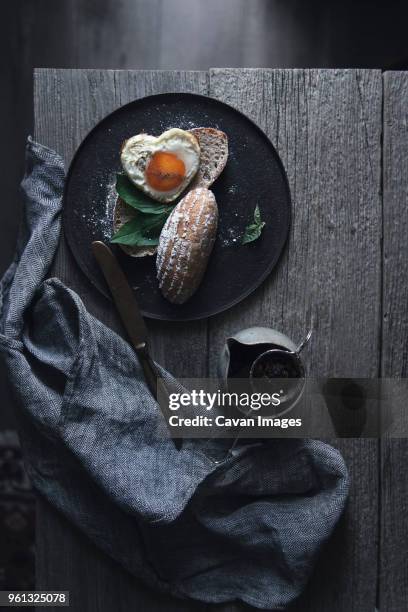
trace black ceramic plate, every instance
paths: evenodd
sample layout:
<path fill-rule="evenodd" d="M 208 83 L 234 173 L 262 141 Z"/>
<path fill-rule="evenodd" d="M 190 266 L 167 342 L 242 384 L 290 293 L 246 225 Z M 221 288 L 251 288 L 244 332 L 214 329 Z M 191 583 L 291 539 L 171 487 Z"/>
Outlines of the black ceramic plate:
<path fill-rule="evenodd" d="M 284 168 L 276 151 L 266 135 L 248 118 L 233 108 L 212 98 L 193 94 L 169 93 L 139 99 L 120 108 L 101 121 L 88 135 L 79 148 L 71 164 L 65 189 L 63 223 L 68 244 L 79 266 L 92 283 L 105 295 L 110 295 L 91 251 L 91 243 L 95 240 L 109 241 L 112 234 L 112 213 L 115 200 L 114 182 L 116 173 L 121 170 L 119 155 L 121 143 L 129 137 L 143 131 L 157 136 L 170 127 L 186 129 L 203 126 L 219 128 L 228 134 L 230 153 L 226 168 L 212 187 L 219 207 L 219 225 L 217 239 L 202 283 L 194 296 L 184 305 L 172 305 L 161 296 L 155 274 L 155 257 L 132 258 L 124 254 L 119 247 L 114 246 L 114 250 L 131 285 L 135 289 L 138 302 L 144 315 L 148 317 L 167 320 L 188 320 L 208 317 L 235 305 L 258 287 L 271 271 L 277 262 L 287 238 L 290 222 L 290 196 Z M 266 225 L 259 240 L 246 245 L 240 244 L 245 227 L 252 220 L 254 209 L 257 203 Z"/>

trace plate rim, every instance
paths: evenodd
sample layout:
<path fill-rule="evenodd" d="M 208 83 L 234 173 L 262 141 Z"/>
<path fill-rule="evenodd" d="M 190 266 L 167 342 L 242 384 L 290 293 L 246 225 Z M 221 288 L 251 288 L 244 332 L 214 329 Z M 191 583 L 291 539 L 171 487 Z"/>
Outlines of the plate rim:
<path fill-rule="evenodd" d="M 71 237 L 69 233 L 69 224 L 65 221 L 67 213 L 66 201 L 69 182 L 77 159 L 87 143 L 88 139 L 110 119 L 121 111 L 136 104 L 159 98 L 172 97 L 190 97 L 204 101 L 210 100 L 241 116 L 255 128 L 267 142 L 271 148 L 281 171 L 287 198 L 287 212 L 288 218 L 286 234 L 275 257 L 273 257 L 262 275 L 243 292 L 237 297 L 216 310 L 211 310 L 197 315 L 175 318 L 153 313 L 140 309 L 142 316 L 151 319 L 165 321 L 172 323 L 205 320 L 229 310 L 247 298 L 259 288 L 277 265 L 283 253 L 288 242 L 292 223 L 292 201 L 290 187 L 285 167 L 275 146 L 262 128 L 252 119 L 243 112 L 232 105 L 211 96 L 192 92 L 179 92 L 169 91 L 136 98 L 118 107 L 98 121 L 86 134 L 75 151 L 66 174 L 62 199 L 62 230 L 70 252 L 76 264 L 89 283 L 101 294 L 112 303 L 112 298 L 109 292 L 100 286 L 99 282 L 95 281 L 87 265 L 76 257 L 71 242 Z"/>

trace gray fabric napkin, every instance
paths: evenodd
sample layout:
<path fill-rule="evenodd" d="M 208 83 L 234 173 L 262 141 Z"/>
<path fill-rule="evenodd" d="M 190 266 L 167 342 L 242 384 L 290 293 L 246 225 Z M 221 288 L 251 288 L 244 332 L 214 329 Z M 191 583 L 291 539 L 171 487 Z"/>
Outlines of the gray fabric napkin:
<path fill-rule="evenodd" d="M 8 371 L 20 418 L 22 439 L 33 484 L 46 498 L 103 549 L 127 569 L 153 587 L 176 596 L 208 602 L 239 600 L 264 609 L 283 609 L 300 594 L 311 573 L 320 548 L 329 537 L 344 507 L 348 490 L 348 475 L 340 453 L 323 442 L 304 440 L 273 440 L 237 446 L 235 455 L 218 463 L 213 460 L 218 451 L 224 456 L 221 440 L 206 447 L 201 440 L 185 441 L 179 453 L 171 441 L 157 435 L 157 423 L 161 415 L 144 382 L 142 372 L 134 352 L 124 340 L 88 313 L 79 297 L 56 278 L 45 280 L 60 237 L 62 197 L 65 175 L 62 159 L 54 152 L 29 140 L 27 147 L 27 166 L 22 188 L 25 209 L 24 222 L 14 261 L 0 283 L 0 350 Z"/>

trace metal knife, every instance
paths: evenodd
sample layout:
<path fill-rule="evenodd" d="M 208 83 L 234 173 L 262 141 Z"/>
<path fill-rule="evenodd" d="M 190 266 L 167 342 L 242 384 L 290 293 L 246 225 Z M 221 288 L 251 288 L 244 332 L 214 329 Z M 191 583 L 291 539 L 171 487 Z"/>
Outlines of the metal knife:
<path fill-rule="evenodd" d="M 148 332 L 134 294 L 114 254 L 106 244 L 100 241 L 93 241 L 92 250 L 104 276 L 124 327 L 131 343 L 139 359 L 149 389 L 156 400 L 160 397 L 159 405 L 170 432 L 169 419 L 171 413 L 168 400 L 169 394 L 163 380 L 160 376 L 156 366 L 150 356 L 148 346 Z M 181 440 L 172 438 L 176 449 L 181 450 Z"/>

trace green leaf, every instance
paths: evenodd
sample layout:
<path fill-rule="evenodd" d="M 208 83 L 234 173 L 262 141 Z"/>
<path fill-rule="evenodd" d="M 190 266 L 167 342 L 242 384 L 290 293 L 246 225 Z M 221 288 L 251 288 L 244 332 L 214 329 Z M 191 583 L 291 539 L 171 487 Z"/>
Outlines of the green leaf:
<path fill-rule="evenodd" d="M 155 215 L 147 215 L 140 213 L 136 213 L 135 217 L 123 225 L 114 235 L 111 240 L 111 243 L 123 244 L 130 246 L 154 246 L 158 245 L 160 233 L 169 214 Z"/>
<path fill-rule="evenodd" d="M 148 236 L 150 235 L 159 236 L 164 225 L 168 217 L 168 213 L 165 213 L 161 215 L 146 215 L 142 214 L 139 216 L 140 220 L 140 226 L 142 234 Z"/>
<path fill-rule="evenodd" d="M 242 240 L 242 244 L 246 244 L 252 242 L 256 240 L 260 237 L 265 224 L 261 219 L 260 209 L 257 204 L 254 211 L 254 220 L 252 223 L 248 224 L 245 230 Z"/>
<path fill-rule="evenodd" d="M 158 243 L 158 238 L 151 238 L 143 236 L 140 231 L 139 220 L 135 218 L 123 225 L 111 239 L 111 243 L 121 244 L 131 246 L 156 246 Z"/>
<path fill-rule="evenodd" d="M 146 195 L 137 189 L 125 174 L 117 174 L 116 183 L 116 190 L 121 199 L 134 209 L 146 214 L 159 215 L 165 213 L 169 214 L 173 209 L 175 205 L 165 204 L 161 204 Z"/>

